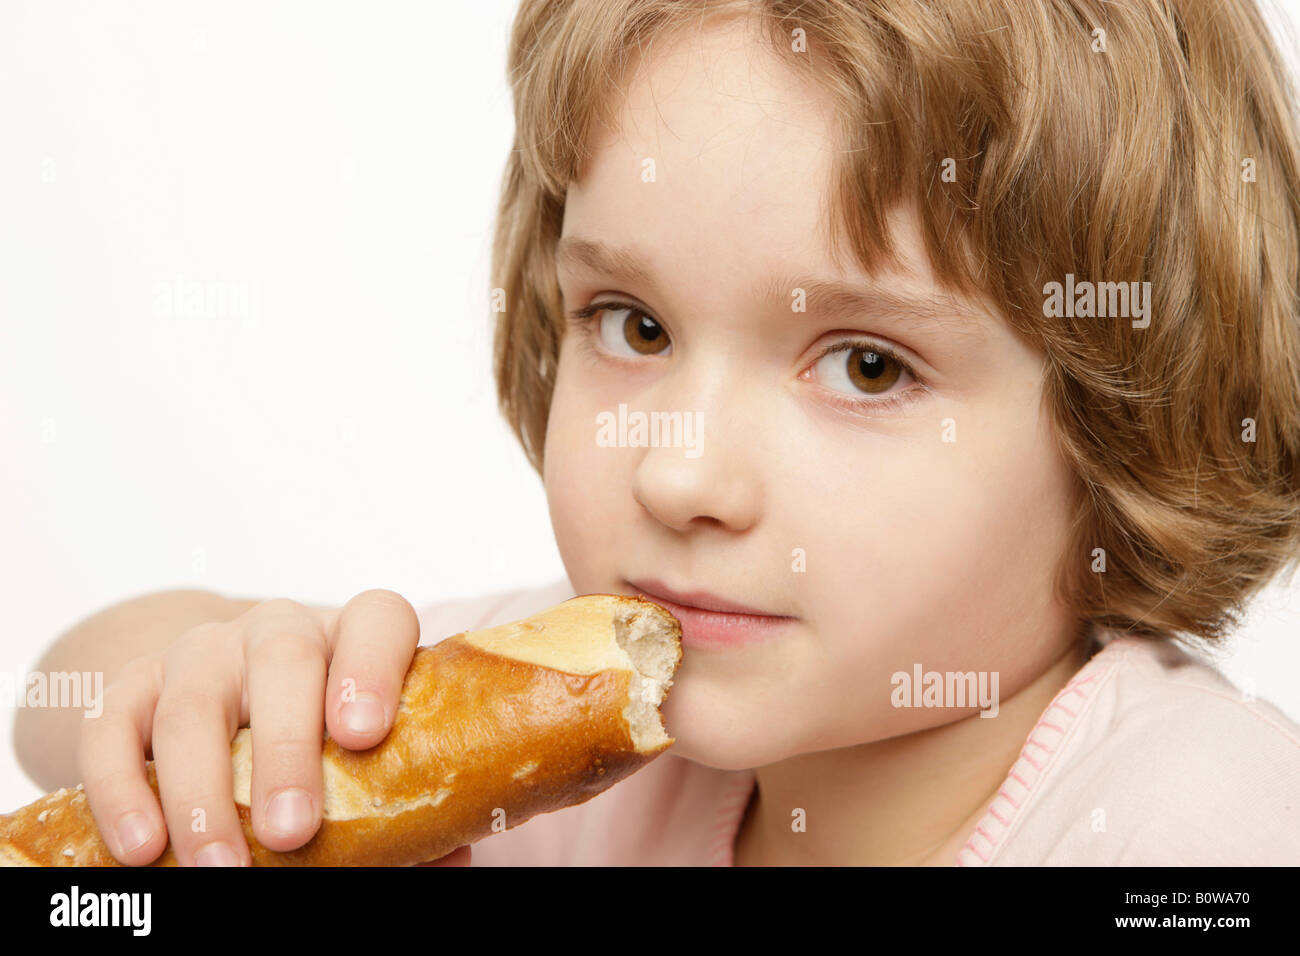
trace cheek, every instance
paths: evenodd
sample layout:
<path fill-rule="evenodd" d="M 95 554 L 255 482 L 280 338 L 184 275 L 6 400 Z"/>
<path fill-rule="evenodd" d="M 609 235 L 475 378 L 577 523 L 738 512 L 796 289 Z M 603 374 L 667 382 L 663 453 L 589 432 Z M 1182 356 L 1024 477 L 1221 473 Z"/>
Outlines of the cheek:
<path fill-rule="evenodd" d="M 581 360 L 569 354 L 567 341 L 562 351 L 548 418 L 543 466 L 543 480 L 554 536 L 571 583 L 581 593 L 607 589 L 608 583 L 602 578 L 600 555 L 609 551 L 611 535 L 616 534 L 620 488 L 626 488 L 615 472 L 618 458 L 596 444 L 596 416 L 601 407 L 599 398 L 593 399 L 591 390 L 573 374 L 573 362 Z"/>
<path fill-rule="evenodd" d="M 810 448 L 798 459 L 818 463 L 815 475 L 792 474 L 785 488 L 770 487 L 791 542 L 806 551 L 806 572 L 796 575 L 801 602 L 815 618 L 820 663 L 814 668 L 823 699 L 844 702 L 839 715 L 815 715 L 816 704 L 804 716 L 827 732 L 836 745 L 918 729 L 950 719 L 948 714 L 891 707 L 892 675 L 920 664 L 929 671 L 998 671 L 1001 695 L 1011 694 L 1058 655 L 1067 617 L 1052 595 L 1053 577 L 1065 539 L 1069 478 L 1046 433 L 1035 435 L 1031 419 L 1018 429 L 992 419 L 962 435 L 958 446 L 935 437 L 871 442 L 871 454 L 850 456 Z"/>

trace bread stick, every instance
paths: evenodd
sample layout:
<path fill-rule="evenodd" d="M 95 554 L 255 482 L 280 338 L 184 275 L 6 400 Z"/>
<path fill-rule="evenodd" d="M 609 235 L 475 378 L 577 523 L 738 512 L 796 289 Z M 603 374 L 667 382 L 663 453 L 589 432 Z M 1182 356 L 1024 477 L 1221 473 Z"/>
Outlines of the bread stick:
<path fill-rule="evenodd" d="M 659 711 L 681 657 L 680 622 L 662 607 L 640 598 L 598 594 L 576 597 L 520 621 L 456 635 L 415 650 L 391 730 L 379 745 L 364 751 L 347 751 L 326 734 L 323 743 L 323 814 L 319 830 L 303 847 L 285 852 L 269 851 L 254 838 L 249 807 L 253 758 L 250 728 L 240 729 L 231 742 L 234 800 L 254 866 L 405 866 L 431 860 L 537 815 L 585 802 L 646 765 L 675 741 L 665 731 Z M 44 797 L 0 819 L 0 866 L 117 866 L 94 821 L 81 783 Z M 171 843 L 153 866 L 178 866 Z M 158 787 L 153 761 L 146 762 L 147 780 L 157 797 Z"/>

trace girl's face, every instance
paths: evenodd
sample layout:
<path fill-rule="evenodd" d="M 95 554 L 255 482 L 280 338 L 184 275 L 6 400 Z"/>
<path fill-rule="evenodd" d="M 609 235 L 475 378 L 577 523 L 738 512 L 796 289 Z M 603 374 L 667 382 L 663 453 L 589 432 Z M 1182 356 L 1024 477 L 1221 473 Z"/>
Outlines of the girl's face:
<path fill-rule="evenodd" d="M 970 717 L 976 708 L 895 707 L 895 672 L 995 672 L 1003 701 L 1056 661 L 1075 634 L 1072 623 L 1052 598 L 1051 578 L 1066 538 L 1068 479 L 1039 400 L 1043 363 L 980 302 L 950 300 L 934 286 L 912 216 L 898 212 L 894 234 L 908 268 L 872 283 L 863 272 L 836 270 L 824 242 L 834 142 L 828 105 L 738 24 L 694 34 L 655 56 L 629 86 L 619 133 L 610 133 L 567 198 L 558 270 L 566 310 L 617 302 L 568 330 L 563 340 L 545 444 L 544 478 L 556 540 L 576 592 L 638 593 L 630 582 L 655 582 L 679 592 L 699 591 L 788 620 L 736 645 L 709 648 L 689 640 L 663 713 L 678 754 L 724 770 L 757 767 L 799 754 L 875 741 Z M 630 427 L 619 445 L 619 404 L 631 423 L 635 413 L 678 412 L 699 427 L 697 447 L 645 447 Z M 813 295 L 818 283 L 845 283 L 865 296 Z"/>

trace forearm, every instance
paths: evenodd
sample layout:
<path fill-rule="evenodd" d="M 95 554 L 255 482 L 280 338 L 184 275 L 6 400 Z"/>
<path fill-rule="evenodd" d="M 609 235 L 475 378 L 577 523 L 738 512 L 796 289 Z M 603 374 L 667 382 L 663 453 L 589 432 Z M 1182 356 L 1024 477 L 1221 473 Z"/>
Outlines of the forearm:
<path fill-rule="evenodd" d="M 66 672 L 102 672 L 104 688 L 129 660 L 161 650 L 192 627 L 205 622 L 234 620 L 262 599 L 238 600 L 199 590 L 174 590 L 141 596 L 110 607 L 78 623 L 50 646 L 35 668 L 41 673 Z M 14 750 L 21 766 L 37 784 L 48 791 L 79 782 L 76 753 L 84 710 L 76 707 L 22 707 L 17 710 L 13 735 Z"/>

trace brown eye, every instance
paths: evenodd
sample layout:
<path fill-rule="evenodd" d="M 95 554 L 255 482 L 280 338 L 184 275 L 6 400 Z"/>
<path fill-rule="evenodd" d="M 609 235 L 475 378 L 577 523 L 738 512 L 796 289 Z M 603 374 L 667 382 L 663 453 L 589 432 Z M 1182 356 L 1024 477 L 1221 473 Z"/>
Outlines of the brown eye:
<path fill-rule="evenodd" d="M 641 310 L 626 304 L 609 303 L 589 306 L 577 314 L 598 315 L 599 338 L 603 346 L 615 354 L 631 358 L 668 354 L 671 349 L 671 342 L 665 329 Z"/>
<path fill-rule="evenodd" d="M 661 326 L 648 316 L 634 309 L 626 309 L 627 315 L 623 323 L 623 337 L 625 342 L 638 353 L 648 355 L 659 354 L 668 346 L 667 335 Z"/>
<path fill-rule="evenodd" d="M 888 390 L 897 380 L 901 372 L 901 366 L 896 360 L 884 354 L 869 349 L 855 348 L 848 350 L 846 361 L 846 371 L 849 382 L 856 388 L 868 394 L 878 394 Z"/>

